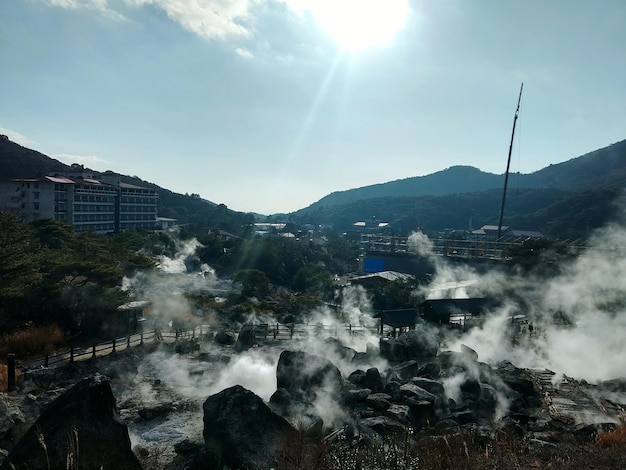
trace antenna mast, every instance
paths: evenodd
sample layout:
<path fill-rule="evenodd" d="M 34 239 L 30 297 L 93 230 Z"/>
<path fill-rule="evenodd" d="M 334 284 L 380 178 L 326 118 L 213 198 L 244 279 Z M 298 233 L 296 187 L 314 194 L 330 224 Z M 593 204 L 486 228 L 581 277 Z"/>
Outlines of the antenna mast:
<path fill-rule="evenodd" d="M 497 235 L 497 241 L 501 236 L 503 217 L 508 181 L 510 165 L 512 150 L 513 146 L 516 123 L 518 118 L 521 99 L 523 88 L 523 81 L 520 88 L 517 106 L 514 117 L 510 145 L 508 155 L 503 194 L 500 214 Z"/>

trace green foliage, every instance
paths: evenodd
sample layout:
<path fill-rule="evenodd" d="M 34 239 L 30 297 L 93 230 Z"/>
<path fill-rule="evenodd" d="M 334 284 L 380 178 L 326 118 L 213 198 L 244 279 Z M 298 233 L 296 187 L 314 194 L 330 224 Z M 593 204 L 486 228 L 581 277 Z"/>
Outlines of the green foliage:
<path fill-rule="evenodd" d="M 233 278 L 233 281 L 241 284 L 242 288 L 242 293 L 247 296 L 264 297 L 269 291 L 269 280 L 266 274 L 262 271 L 255 269 L 244 269 L 236 273 Z"/>
<path fill-rule="evenodd" d="M 415 296 L 412 295 L 415 286 L 408 282 L 400 280 L 396 280 L 379 286 L 368 286 L 367 291 L 372 297 L 372 304 L 375 310 L 387 310 L 407 308 L 412 308 L 416 307 L 418 302 Z"/>
<path fill-rule="evenodd" d="M 39 219 L 26 226 L 12 214 L 0 213 L 0 279 L 0 321 L 9 330 L 30 321 L 39 324 L 55 323 L 66 329 L 79 328 L 96 333 L 105 317 L 127 299 L 127 294 L 119 289 L 124 274 L 132 275 L 138 268 L 146 269 L 155 265 L 148 256 L 137 249 L 144 242 L 149 242 L 152 235 L 136 233 L 102 236 L 89 232 L 75 234 L 69 224 L 50 219 Z"/>
<path fill-rule="evenodd" d="M 331 274 L 323 267 L 319 265 L 315 266 L 303 266 L 294 274 L 292 286 L 295 290 L 302 293 L 317 294 L 324 298 L 332 297 L 334 286 Z"/>
<path fill-rule="evenodd" d="M 5 308 L 14 300 L 27 295 L 29 291 L 41 281 L 41 274 L 38 270 L 35 252 L 37 248 L 30 229 L 21 222 L 17 216 L 8 212 L 0 212 L 0 311 Z"/>
<path fill-rule="evenodd" d="M 508 263 L 518 267 L 527 272 L 531 271 L 540 275 L 554 275 L 569 262 L 575 257 L 575 255 L 568 244 L 558 240 L 550 239 L 530 239 L 508 249 L 507 256 L 509 259 Z"/>

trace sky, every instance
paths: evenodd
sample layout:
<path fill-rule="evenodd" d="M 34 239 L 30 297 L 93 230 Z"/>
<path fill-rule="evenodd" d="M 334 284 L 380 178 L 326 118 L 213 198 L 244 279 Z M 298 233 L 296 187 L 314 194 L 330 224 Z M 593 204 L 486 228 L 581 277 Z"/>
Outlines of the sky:
<path fill-rule="evenodd" d="M 618 0 L 208 0 L 0 0 L 0 132 L 16 142 L 67 163 L 81 163 L 90 168 L 136 176 L 178 193 L 193 193 L 234 210 L 267 214 L 289 212 L 304 208 L 332 192 L 434 173 L 456 165 L 470 165 L 499 175 L 505 172 L 514 114 L 522 81 L 524 86 L 510 170 L 529 173 L 626 139 L 626 2 Z"/>

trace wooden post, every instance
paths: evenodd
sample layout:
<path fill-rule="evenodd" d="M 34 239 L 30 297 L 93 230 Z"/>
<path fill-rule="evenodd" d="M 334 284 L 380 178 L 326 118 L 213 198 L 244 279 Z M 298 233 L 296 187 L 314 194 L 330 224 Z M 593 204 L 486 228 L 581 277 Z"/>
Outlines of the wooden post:
<path fill-rule="evenodd" d="M 70 363 L 71 365 L 74 361 L 74 347 L 71 347 L 70 350 Z"/>
<path fill-rule="evenodd" d="M 10 352 L 7 356 L 7 371 L 8 375 L 7 380 L 7 391 L 10 392 L 14 391 L 16 386 L 15 365 L 15 354 Z"/>
<path fill-rule="evenodd" d="M 144 343 L 143 328 L 140 333 L 140 345 L 143 345 Z"/>
<path fill-rule="evenodd" d="M 96 345 L 95 342 L 92 346 L 92 358 L 96 359 Z"/>
<path fill-rule="evenodd" d="M 49 356 L 46 354 L 44 358 L 44 367 L 48 367 L 49 365 Z"/>
<path fill-rule="evenodd" d="M 128 335 L 127 338 L 127 349 L 131 348 L 130 347 L 130 335 Z"/>
<path fill-rule="evenodd" d="M 113 338 L 112 343 L 112 353 L 115 353 L 116 351 L 116 340 L 117 339 Z"/>

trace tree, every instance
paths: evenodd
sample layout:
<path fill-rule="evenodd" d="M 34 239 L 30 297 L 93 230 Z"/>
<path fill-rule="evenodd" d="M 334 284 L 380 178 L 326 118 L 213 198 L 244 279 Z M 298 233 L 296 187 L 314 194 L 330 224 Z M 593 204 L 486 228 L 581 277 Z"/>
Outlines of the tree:
<path fill-rule="evenodd" d="M 244 269 L 236 273 L 233 278 L 234 282 L 240 283 L 242 287 L 242 293 L 249 297 L 254 297 L 252 296 L 261 297 L 267 295 L 269 291 L 269 280 L 266 274 L 262 271 L 255 269 Z"/>
<path fill-rule="evenodd" d="M 37 248 L 30 229 L 14 214 L 7 212 L 0 212 L 0 324 L 9 324 L 20 319 L 26 319 L 25 300 L 42 280 L 42 275 L 38 270 Z"/>

